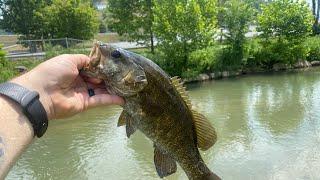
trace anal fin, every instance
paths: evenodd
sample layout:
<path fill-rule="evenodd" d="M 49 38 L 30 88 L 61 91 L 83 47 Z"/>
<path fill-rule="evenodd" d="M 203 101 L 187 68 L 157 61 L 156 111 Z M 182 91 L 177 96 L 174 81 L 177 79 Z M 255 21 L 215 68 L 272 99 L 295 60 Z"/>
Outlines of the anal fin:
<path fill-rule="evenodd" d="M 168 154 L 155 145 L 154 154 L 154 163 L 158 174 L 160 178 L 162 178 L 170 175 L 176 172 L 177 168 L 177 166 L 175 160 Z"/>
<path fill-rule="evenodd" d="M 126 125 L 126 120 L 128 117 L 129 116 L 126 111 L 123 110 L 119 118 L 117 126 L 118 127 L 125 125 Z"/>

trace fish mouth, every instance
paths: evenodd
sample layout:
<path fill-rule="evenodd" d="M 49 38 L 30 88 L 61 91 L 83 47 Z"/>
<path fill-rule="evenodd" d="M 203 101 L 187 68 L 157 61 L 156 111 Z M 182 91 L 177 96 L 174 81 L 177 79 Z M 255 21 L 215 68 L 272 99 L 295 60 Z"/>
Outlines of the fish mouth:
<path fill-rule="evenodd" d="M 114 95 L 116 95 L 122 97 L 128 97 L 133 95 L 136 94 L 136 91 L 132 90 L 123 90 L 120 88 L 119 88 L 113 83 L 106 81 L 106 90 L 107 90 L 109 94 Z"/>

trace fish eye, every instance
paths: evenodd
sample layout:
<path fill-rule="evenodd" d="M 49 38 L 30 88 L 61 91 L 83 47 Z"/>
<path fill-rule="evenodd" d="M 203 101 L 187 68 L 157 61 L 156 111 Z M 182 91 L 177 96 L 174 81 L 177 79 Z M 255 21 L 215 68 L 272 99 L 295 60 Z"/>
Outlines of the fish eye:
<path fill-rule="evenodd" d="M 111 56 L 115 58 L 120 58 L 121 57 L 121 53 L 117 50 L 115 50 L 111 52 Z"/>

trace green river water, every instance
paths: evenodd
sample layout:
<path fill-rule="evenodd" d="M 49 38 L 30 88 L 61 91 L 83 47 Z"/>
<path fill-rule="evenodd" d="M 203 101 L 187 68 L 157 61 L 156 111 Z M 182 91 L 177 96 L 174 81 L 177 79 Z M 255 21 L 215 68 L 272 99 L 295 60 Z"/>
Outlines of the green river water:
<path fill-rule="evenodd" d="M 281 73 L 261 75 L 253 75 L 216 81 L 188 85 L 192 102 L 196 109 L 206 115 L 214 125 L 218 134 L 218 140 L 215 146 L 202 154 L 204 160 L 213 171 L 224 179 L 320 179 L 320 69 L 315 69 L 296 73 Z M 153 152 L 152 143 L 140 132 L 135 133 L 129 140 L 126 136 L 124 127 L 116 128 L 117 120 L 121 111 L 120 107 L 111 107 L 91 110 L 69 119 L 50 122 L 49 129 L 44 137 L 35 141 L 21 157 L 8 175 L 7 179 L 102 179 L 123 180 L 158 179 L 153 163 Z M 178 168 L 177 173 L 165 179 L 187 179 L 182 169 Z"/>

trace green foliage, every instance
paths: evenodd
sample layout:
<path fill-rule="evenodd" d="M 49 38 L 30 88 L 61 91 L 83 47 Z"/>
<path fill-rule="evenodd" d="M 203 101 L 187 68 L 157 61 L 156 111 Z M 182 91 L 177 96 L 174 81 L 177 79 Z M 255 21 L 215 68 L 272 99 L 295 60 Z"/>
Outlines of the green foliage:
<path fill-rule="evenodd" d="M 17 66 L 24 66 L 28 69 L 31 69 L 40 63 L 42 61 L 37 60 L 33 60 L 27 59 L 15 61 L 9 61 L 9 60 L 5 58 L 5 53 L 2 49 L 1 51 L 2 45 L 0 45 L 0 83 L 4 82 L 11 79 L 16 76 L 20 74 L 19 73 L 17 69 L 14 68 Z"/>
<path fill-rule="evenodd" d="M 99 32 L 102 33 L 106 33 L 107 32 L 107 28 L 103 21 L 101 21 L 99 25 Z"/>
<path fill-rule="evenodd" d="M 267 38 L 274 37 L 281 38 L 285 38 L 290 40 L 293 39 L 299 39 L 303 38 L 307 36 L 311 33 L 313 21 L 312 15 L 307 3 L 299 1 L 287 0 L 276 0 L 266 5 L 262 5 L 262 13 L 258 17 L 259 26 L 257 30 L 263 32 L 262 37 Z"/>
<path fill-rule="evenodd" d="M 305 2 L 286 0 L 276 0 L 266 5 L 262 5 L 262 13 L 258 17 L 259 26 L 257 30 L 262 32 L 263 41 L 261 41 L 263 48 L 261 52 L 257 54 L 268 68 L 271 68 L 273 64 L 277 63 L 290 64 L 294 64 L 297 60 L 305 58 L 309 50 L 303 47 L 303 42 L 306 37 L 311 34 L 313 19 L 310 9 Z"/>
<path fill-rule="evenodd" d="M 120 35 L 127 35 L 130 40 L 135 41 L 139 43 L 144 45 L 151 46 L 151 50 L 152 52 L 154 47 L 153 40 L 153 5 L 152 0 L 141 0 L 137 1 L 127 0 L 108 0 L 108 6 L 107 11 L 105 16 L 106 16 L 108 20 L 107 24 L 110 29 L 116 32 Z"/>
<path fill-rule="evenodd" d="M 66 37 L 82 39 L 90 39 L 98 30 L 98 24 L 97 13 L 90 5 L 90 3 L 83 2 L 79 0 L 1 0 L 0 4 L 3 20 L 1 21 L 2 25 L 6 30 L 15 32 L 15 33 L 24 35 L 23 39 L 57 38 Z"/>
<path fill-rule="evenodd" d="M 0 83 L 6 81 L 10 78 L 14 76 L 14 73 L 10 70 L 10 66 L 11 67 L 9 62 L 8 61 L 5 57 L 5 53 L 2 49 L 2 45 L 0 43 Z"/>
<path fill-rule="evenodd" d="M 203 49 L 197 50 L 191 53 L 188 62 L 188 69 L 182 73 L 182 77 L 186 78 L 193 77 L 201 73 L 210 73 L 220 69 L 220 65 L 219 63 L 222 53 L 222 48 L 217 46 L 211 46 Z"/>
<path fill-rule="evenodd" d="M 304 46 L 306 49 L 307 47 L 309 51 L 308 53 L 307 60 L 311 62 L 312 61 L 320 61 L 320 37 L 318 36 L 314 36 L 316 37 L 309 37 L 304 44 Z"/>
<path fill-rule="evenodd" d="M 5 58 L 6 53 L 2 50 L 2 46 L 3 47 L 0 43 L 0 60 L 1 64 L 0 62 L 1 67 L 3 67 L 7 65 L 7 62 Z"/>
<path fill-rule="evenodd" d="M 258 69 L 258 68 L 262 67 L 262 59 L 267 59 L 259 56 L 262 50 L 262 46 L 260 43 L 260 39 L 258 38 L 250 38 L 245 44 L 244 59 L 243 64 L 243 68 L 254 70 Z"/>
<path fill-rule="evenodd" d="M 154 28 L 158 42 L 158 48 L 165 56 L 165 57 L 162 63 L 168 73 L 172 75 L 182 75 L 182 73 L 188 69 L 188 60 L 191 52 L 204 48 L 213 44 L 213 39 L 217 22 L 216 17 L 217 13 L 216 2 L 215 0 L 178 0 L 166 1 L 156 0 L 154 2 L 155 26 Z"/>
<path fill-rule="evenodd" d="M 44 24 L 43 22 L 39 20 L 38 16 L 36 16 L 37 12 L 47 4 L 48 0 L 0 0 L 0 13 L 4 19 L 1 21 L 1 25 L 5 30 L 14 32 L 18 34 L 24 34 L 28 39 L 39 38 L 44 33 L 42 28 Z"/>
<path fill-rule="evenodd" d="M 245 35 L 248 31 L 249 24 L 253 18 L 254 12 L 253 8 L 249 4 L 242 1 L 236 0 L 231 0 L 226 2 L 222 11 L 223 19 L 222 25 L 226 28 L 227 32 L 224 35 L 227 46 L 224 52 L 221 63 L 222 63 L 222 67 L 225 67 L 225 69 L 232 70 L 235 68 L 240 68 L 244 57 L 244 46 L 246 39 Z"/>
<path fill-rule="evenodd" d="M 93 37 L 98 30 L 99 23 L 96 10 L 91 7 L 89 3 L 82 3 L 77 0 L 53 0 L 51 5 L 46 7 L 37 14 L 44 23 L 45 21 L 45 34 L 51 38 L 57 38 L 66 37 L 80 39 L 89 39 Z"/>

